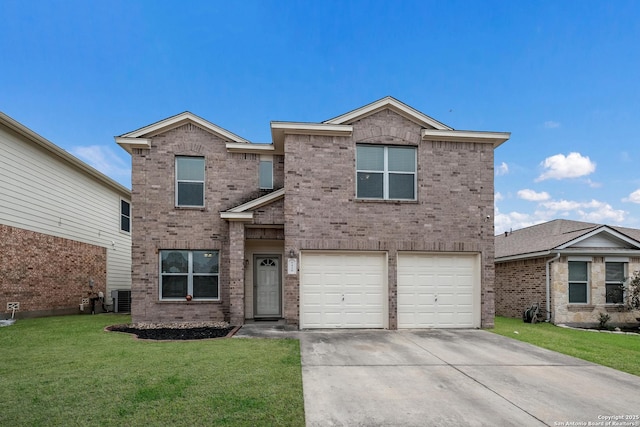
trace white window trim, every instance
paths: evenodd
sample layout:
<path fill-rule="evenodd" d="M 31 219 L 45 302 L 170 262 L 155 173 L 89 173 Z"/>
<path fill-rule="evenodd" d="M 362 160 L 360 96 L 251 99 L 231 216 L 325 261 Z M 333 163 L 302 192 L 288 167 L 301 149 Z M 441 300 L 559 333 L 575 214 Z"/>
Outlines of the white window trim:
<path fill-rule="evenodd" d="M 569 266 L 567 263 L 567 303 L 571 305 L 582 305 L 589 304 L 591 300 L 591 267 L 592 259 L 579 259 L 581 260 L 574 259 L 570 259 L 570 261 L 577 262 L 585 262 L 587 265 L 587 278 L 586 282 L 578 281 L 573 281 L 569 280 Z M 586 301 L 584 302 L 570 302 L 570 283 L 586 283 Z"/>
<path fill-rule="evenodd" d="M 269 190 L 274 188 L 274 165 L 273 156 L 271 155 L 260 155 L 258 172 L 259 188 L 265 190 Z M 260 179 L 261 178 L 260 171 L 260 164 L 264 162 L 267 162 L 271 164 L 271 168 L 270 169 L 271 175 L 270 179 L 271 183 L 271 186 L 263 186 L 261 181 L 260 183 Z"/>
<path fill-rule="evenodd" d="M 127 234 L 131 233 L 132 226 L 132 222 L 131 217 L 132 211 L 131 202 L 128 200 L 121 198 L 120 199 L 120 217 L 119 226 L 120 232 Z M 122 225 L 122 220 L 123 216 L 127 217 L 129 220 L 129 230 L 123 230 Z M 122 202 L 126 202 L 129 206 L 129 215 L 124 215 L 122 211 Z"/>
<path fill-rule="evenodd" d="M 168 249 L 158 250 L 159 262 L 158 266 L 159 274 L 158 287 L 159 295 L 159 300 L 164 301 L 185 301 L 185 297 L 162 298 L 162 280 L 163 276 L 184 276 L 186 273 L 162 273 L 162 251 L 184 251 L 188 252 L 188 263 L 187 282 L 187 294 L 193 296 L 193 252 L 202 250 Z M 218 288 L 218 298 L 199 298 L 193 297 L 193 301 L 220 301 L 220 293 L 221 289 L 220 284 L 220 272 L 216 273 L 197 273 L 198 276 L 209 276 L 218 278 L 217 284 Z M 220 266 L 220 250 L 211 250 L 209 251 L 217 253 L 218 259 L 218 266 Z M 205 252 L 210 250 L 204 249 Z"/>
<path fill-rule="evenodd" d="M 175 190 L 174 192 L 175 204 L 176 207 L 196 208 L 201 208 L 205 207 L 206 172 L 206 159 L 202 156 L 176 156 L 174 164 L 175 178 L 175 184 L 174 182 Z M 178 180 L 178 158 L 201 158 L 204 162 L 203 181 L 195 180 Z M 202 205 L 180 205 L 178 202 L 179 199 L 178 194 L 179 182 L 186 183 L 202 183 L 202 198 L 203 202 Z"/>
<path fill-rule="evenodd" d="M 413 146 L 378 145 L 376 144 L 356 144 L 356 176 L 355 180 L 356 184 L 356 199 L 361 200 L 378 200 L 401 201 L 417 201 L 417 147 Z M 383 168 L 385 170 L 377 170 L 357 169 L 357 146 L 367 146 L 384 147 Z M 362 172 L 367 173 L 383 173 L 383 198 L 358 197 L 358 173 Z M 389 171 L 388 166 L 388 148 L 410 148 L 414 150 L 414 172 L 396 171 Z M 413 199 L 393 199 L 389 197 L 389 174 L 396 174 L 413 175 L 414 179 L 413 187 L 414 191 Z"/>
<path fill-rule="evenodd" d="M 605 260 L 605 304 L 615 306 L 619 305 L 624 304 L 626 295 L 624 288 L 623 287 L 622 302 L 618 303 L 612 303 L 606 301 L 607 297 L 607 285 L 622 285 L 625 283 L 612 282 L 606 280 L 606 263 L 623 263 L 623 277 L 628 277 L 628 258 L 624 258 L 606 257 Z"/>

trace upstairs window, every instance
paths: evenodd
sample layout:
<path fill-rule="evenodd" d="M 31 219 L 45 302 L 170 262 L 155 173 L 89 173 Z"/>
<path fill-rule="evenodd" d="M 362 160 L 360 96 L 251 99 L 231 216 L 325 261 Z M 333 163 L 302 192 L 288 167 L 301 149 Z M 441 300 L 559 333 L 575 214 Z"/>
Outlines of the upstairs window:
<path fill-rule="evenodd" d="M 259 163 L 259 189 L 273 189 L 273 162 L 271 159 L 267 160 L 262 158 Z"/>
<path fill-rule="evenodd" d="M 187 207 L 204 207 L 205 158 L 201 157 L 176 157 L 176 191 L 175 200 L 176 206 Z"/>
<path fill-rule="evenodd" d="M 403 200 L 416 200 L 416 147 L 410 147 L 367 145 L 357 145 L 356 160 L 357 177 L 356 192 L 357 198 L 364 199 Z"/>
<path fill-rule="evenodd" d="M 625 278 L 626 263 L 622 262 L 605 262 L 605 271 L 606 304 L 623 304 L 623 285 Z"/>
<path fill-rule="evenodd" d="M 131 228 L 130 209 L 130 203 L 126 201 L 121 199 L 120 222 L 120 230 L 126 232 L 130 232 Z"/>
<path fill-rule="evenodd" d="M 586 304 L 590 300 L 588 299 L 589 277 L 589 263 L 585 261 L 568 261 L 568 267 L 569 271 L 568 274 L 569 278 L 568 301 L 570 303 Z"/>

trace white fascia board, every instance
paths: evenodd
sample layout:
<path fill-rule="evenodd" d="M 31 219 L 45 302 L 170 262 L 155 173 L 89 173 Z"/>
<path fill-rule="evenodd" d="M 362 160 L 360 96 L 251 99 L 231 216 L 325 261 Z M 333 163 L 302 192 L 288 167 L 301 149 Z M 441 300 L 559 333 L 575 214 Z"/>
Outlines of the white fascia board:
<path fill-rule="evenodd" d="M 387 108 L 391 109 L 404 117 L 421 125 L 426 125 L 441 130 L 453 130 L 450 127 L 397 100 L 398 99 L 388 96 L 379 100 L 324 122 L 328 124 L 338 124 L 351 123 L 354 121 L 365 117 Z"/>
<path fill-rule="evenodd" d="M 221 218 L 230 221 L 252 221 L 253 219 L 253 212 L 231 212 L 227 211 L 225 212 L 221 212 L 220 214 Z"/>
<path fill-rule="evenodd" d="M 531 253 L 514 255 L 501 257 L 496 257 L 494 261 L 496 263 L 506 262 L 513 261 L 528 259 L 544 257 L 548 256 L 553 255 L 551 251 L 547 250 L 548 251 L 543 251 Z"/>
<path fill-rule="evenodd" d="M 349 125 L 314 123 L 284 122 L 271 122 L 271 126 L 272 130 L 281 130 L 288 134 L 308 134 L 344 136 L 348 136 L 352 133 L 353 127 Z"/>
<path fill-rule="evenodd" d="M 268 204 L 279 199 L 283 197 L 285 193 L 284 188 L 277 190 L 272 192 L 266 195 L 253 200 L 228 210 L 227 212 L 232 213 L 239 213 L 258 208 Z"/>
<path fill-rule="evenodd" d="M 285 134 L 313 135 L 336 136 L 351 136 L 353 129 L 353 127 L 349 125 L 340 125 L 317 123 L 278 122 L 271 122 L 271 130 L 273 142 L 277 150 L 283 146 Z"/>
<path fill-rule="evenodd" d="M 272 144 L 266 143 L 262 144 L 254 143 L 245 143 L 227 142 L 226 147 L 227 151 L 232 152 L 264 154 L 262 153 L 275 154 L 283 154 L 281 153 L 276 153 L 276 147 Z"/>
<path fill-rule="evenodd" d="M 119 145 L 126 151 L 130 154 L 132 154 L 132 150 L 136 148 L 141 149 L 151 149 L 151 139 L 143 138 L 116 137 L 115 138 L 115 142 Z"/>
<path fill-rule="evenodd" d="M 223 139 L 234 142 L 245 143 L 249 143 L 249 141 L 196 115 L 190 112 L 184 112 L 131 132 L 120 136 L 124 137 L 135 138 L 153 136 L 166 131 L 183 125 L 188 122 L 192 122 L 202 128 L 210 132 L 218 135 Z"/>
<path fill-rule="evenodd" d="M 630 238 L 623 234 L 607 226 L 601 226 L 594 230 L 570 241 L 565 243 L 557 248 L 560 249 L 564 249 L 569 248 L 577 243 L 596 235 L 601 233 L 605 233 L 611 235 L 616 238 L 621 240 L 639 249 L 640 249 L 640 242 Z"/>
<path fill-rule="evenodd" d="M 422 129 L 421 134 L 423 140 L 438 141 L 445 141 L 466 142 L 466 141 L 482 143 L 492 143 L 495 149 L 510 138 L 510 132 L 495 132 L 473 131 L 452 130 Z"/>

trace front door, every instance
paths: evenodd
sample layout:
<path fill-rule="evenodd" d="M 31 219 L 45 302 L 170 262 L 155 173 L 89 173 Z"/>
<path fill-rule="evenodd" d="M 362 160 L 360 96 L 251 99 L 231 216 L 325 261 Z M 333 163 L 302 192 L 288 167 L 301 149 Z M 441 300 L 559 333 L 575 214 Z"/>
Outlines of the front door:
<path fill-rule="evenodd" d="M 280 281 L 281 273 L 281 266 L 280 257 L 276 255 L 256 255 L 254 259 L 255 264 L 254 293 L 254 317 L 258 318 L 271 317 L 269 318 L 281 317 L 281 285 Z"/>

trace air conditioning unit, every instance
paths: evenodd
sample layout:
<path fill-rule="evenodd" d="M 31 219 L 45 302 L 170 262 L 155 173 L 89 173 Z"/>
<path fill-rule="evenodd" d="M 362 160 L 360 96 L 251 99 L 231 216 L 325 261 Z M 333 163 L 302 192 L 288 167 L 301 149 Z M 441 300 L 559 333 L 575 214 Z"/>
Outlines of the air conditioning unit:
<path fill-rule="evenodd" d="M 119 313 L 129 313 L 131 310 L 131 291 L 127 289 L 121 289 L 117 290 L 112 290 L 111 295 L 113 302 L 113 311 Z"/>

